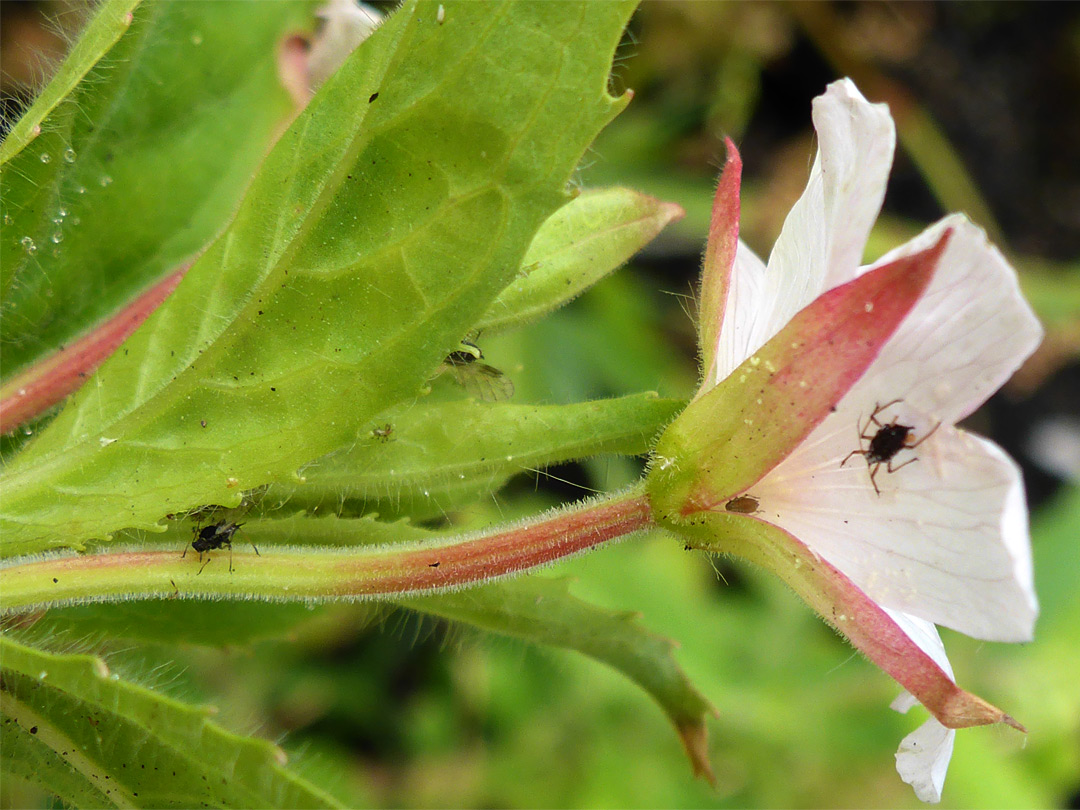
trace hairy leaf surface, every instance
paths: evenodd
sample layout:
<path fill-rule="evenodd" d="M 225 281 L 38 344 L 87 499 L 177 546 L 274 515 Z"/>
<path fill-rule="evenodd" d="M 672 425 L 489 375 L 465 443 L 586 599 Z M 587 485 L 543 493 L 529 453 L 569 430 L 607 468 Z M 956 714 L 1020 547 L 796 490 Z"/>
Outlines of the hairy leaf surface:
<path fill-rule="evenodd" d="M 135 333 L 40 437 L 6 471 L 2 554 L 69 546 L 123 527 L 153 528 L 162 515 L 208 503 L 237 504 L 241 491 L 291 477 L 299 466 L 348 443 L 379 413 L 414 393 L 510 281 L 539 225 L 566 199 L 565 183 L 588 143 L 622 105 L 605 90 L 611 57 L 632 5 L 625 3 L 420 3 L 403 6 L 332 77 L 269 154 L 229 229 L 205 252 L 170 299 Z"/>
<path fill-rule="evenodd" d="M 0 734 L 5 772 L 39 785 L 77 807 L 338 807 L 334 798 L 285 769 L 285 753 L 268 741 L 234 735 L 209 720 L 210 710 L 187 705 L 112 675 L 102 659 L 94 656 L 54 654 L 35 649 L 6 638 L 0 638 L 2 685 L 0 689 Z"/>
<path fill-rule="evenodd" d="M 0 165 L 5 164 L 40 134 L 43 123 L 49 115 L 85 77 L 131 25 L 133 11 L 141 0 L 107 0 L 100 5 L 91 21 L 85 28 L 51 81 L 38 95 L 29 109 L 11 129 L 0 149 Z"/>
<path fill-rule="evenodd" d="M 369 434 L 350 448 L 320 460 L 303 472 L 304 484 L 272 486 L 263 500 L 263 509 L 287 508 L 353 514 L 369 510 L 385 515 L 427 516 L 474 501 L 500 488 L 510 477 L 525 471 L 602 454 L 640 455 L 648 452 L 652 440 L 683 406 L 682 400 L 656 398 L 655 394 L 640 394 L 620 398 L 563 405 L 540 406 L 460 401 L 437 403 L 419 402 L 381 416 Z"/>
<path fill-rule="evenodd" d="M 292 107 L 277 77 L 276 49 L 283 34 L 304 24 L 309 4 L 289 1 L 258 6 L 244 2 L 187 3 L 147 2 L 136 9 L 129 27 L 124 20 L 134 3 L 105 3 L 52 82 L 5 142 L 5 149 L 28 120 L 40 126 L 41 134 L 2 168 L 3 237 L 0 241 L 3 305 L 0 334 L 5 382 L 128 304 L 137 294 L 201 250 L 224 226 L 276 132 L 283 128 Z M 92 68 L 84 63 L 89 42 L 96 43 Z M 127 30 L 116 42 L 117 27 Z"/>

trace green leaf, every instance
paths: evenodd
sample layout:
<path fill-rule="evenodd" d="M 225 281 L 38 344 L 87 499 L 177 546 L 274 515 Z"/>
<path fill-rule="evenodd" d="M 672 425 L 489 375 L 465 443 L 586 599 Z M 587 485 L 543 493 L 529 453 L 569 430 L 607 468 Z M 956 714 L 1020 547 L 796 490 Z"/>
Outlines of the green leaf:
<path fill-rule="evenodd" d="M 521 275 L 500 293 L 476 328 L 478 332 L 497 331 L 516 327 L 537 319 L 568 302 L 626 262 L 669 223 L 682 217 L 683 211 L 679 206 L 624 188 L 585 191 L 550 217 L 537 233 L 523 260 Z"/>
<path fill-rule="evenodd" d="M 632 3 L 422 3 L 406 5 L 389 18 L 324 86 L 266 159 L 230 228 L 207 250 L 169 300 L 99 370 L 95 378 L 7 470 L 4 480 L 3 555 L 67 546 L 125 527 L 152 529 L 161 515 L 208 503 L 238 504 L 240 491 L 291 477 L 302 464 L 347 444 L 380 412 L 412 395 L 511 280 L 537 228 L 566 199 L 565 184 L 582 153 L 600 128 L 624 105 L 605 91 L 611 59 Z"/>
<path fill-rule="evenodd" d="M 220 601 L 198 600 L 164 600 L 156 599 L 79 606 L 49 610 L 39 624 L 58 632 L 72 633 L 77 637 L 131 639 L 168 644 L 195 644 L 207 646 L 220 646 L 246 644 L 267 639 L 287 639 L 293 635 L 297 626 L 311 619 L 320 608 L 293 603 L 276 603 L 236 600 L 224 607 Z"/>
<path fill-rule="evenodd" d="M 2 337 L 5 381 L 66 344 L 115 312 L 204 247 L 231 216 L 256 167 L 293 108 L 277 77 L 276 44 L 283 34 L 305 22 L 307 3 L 284 2 L 258 7 L 246 2 L 192 3 L 148 2 L 137 9 L 129 28 L 122 20 L 132 2 L 105 5 L 53 80 L 5 143 L 5 149 L 26 121 L 37 121 L 42 133 L 5 166 L 2 175 L 3 236 L 0 240 L 3 300 Z M 112 48 L 88 70 L 85 43 Z M 113 46 L 118 24 L 128 30 Z M 100 32 L 108 26 L 111 41 Z"/>
<path fill-rule="evenodd" d="M 676 727 L 697 773 L 711 777 L 706 740 L 705 716 L 716 713 L 709 702 L 693 685 L 674 657 L 674 642 L 645 630 L 637 621 L 640 614 L 608 611 L 577 599 L 569 594 L 567 581 L 532 577 L 438 596 L 400 600 L 399 604 L 424 613 L 470 624 L 483 629 L 537 643 L 574 650 L 614 667 L 647 691 L 659 704 Z"/>
<path fill-rule="evenodd" d="M 91 21 L 85 28 L 51 81 L 37 97 L 32 105 L 10 131 L 0 149 L 0 165 L 5 164 L 38 136 L 47 117 L 84 78 L 128 28 L 132 21 L 132 13 L 141 0 L 107 0 L 100 5 Z"/>
<path fill-rule="evenodd" d="M 0 691 L 0 737 L 3 772 L 42 786 L 73 807 L 338 807 L 336 800 L 284 768 L 285 752 L 267 741 L 231 734 L 209 720 L 210 710 L 186 705 L 112 675 L 102 659 L 87 655 L 62 655 L 43 651 L 0 637 L 2 680 Z"/>
<path fill-rule="evenodd" d="M 350 448 L 320 460 L 303 473 L 304 484 L 271 486 L 262 502 L 263 509 L 276 510 L 282 506 L 314 512 L 359 513 L 371 510 L 385 516 L 398 514 L 425 517 L 467 504 L 502 487 L 513 475 L 559 463 L 602 454 L 638 455 L 647 453 L 655 436 L 682 409 L 684 402 L 647 393 L 612 399 L 564 405 L 537 406 L 465 401 L 413 404 L 382 416 L 371 427 L 380 432 L 390 425 L 389 436 L 367 435 Z"/>

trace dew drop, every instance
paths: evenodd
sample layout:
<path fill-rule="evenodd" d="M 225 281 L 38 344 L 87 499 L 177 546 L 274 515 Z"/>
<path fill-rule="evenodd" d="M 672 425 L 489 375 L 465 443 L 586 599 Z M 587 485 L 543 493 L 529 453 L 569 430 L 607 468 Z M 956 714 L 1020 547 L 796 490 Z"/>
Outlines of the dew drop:
<path fill-rule="evenodd" d="M 6 225 L 11 225 L 13 221 L 9 214 L 5 213 L 3 216 L 3 223 Z"/>
<path fill-rule="evenodd" d="M 108 175 L 102 175 L 99 182 L 102 187 L 106 187 L 112 183 L 112 178 Z"/>
<path fill-rule="evenodd" d="M 58 210 L 58 215 L 61 219 L 62 218 L 66 217 L 68 213 L 67 209 L 61 206 Z"/>
<path fill-rule="evenodd" d="M 51 235 L 51 239 L 54 244 L 58 244 L 63 241 L 63 233 L 60 229 L 56 229 Z"/>
<path fill-rule="evenodd" d="M 80 186 L 76 188 L 76 193 L 80 194 L 84 194 L 86 193 L 86 189 L 84 186 Z"/>
<path fill-rule="evenodd" d="M 20 241 L 20 244 L 28 255 L 32 255 L 37 251 L 37 247 L 32 237 L 28 236 L 24 236 Z"/>
<path fill-rule="evenodd" d="M 75 162 L 76 158 L 76 154 L 75 150 L 69 147 L 64 150 L 63 154 L 63 158 L 65 162 L 70 164 Z"/>
<path fill-rule="evenodd" d="M 47 152 L 43 152 L 40 156 L 41 163 L 48 164 L 51 160 L 51 156 Z"/>

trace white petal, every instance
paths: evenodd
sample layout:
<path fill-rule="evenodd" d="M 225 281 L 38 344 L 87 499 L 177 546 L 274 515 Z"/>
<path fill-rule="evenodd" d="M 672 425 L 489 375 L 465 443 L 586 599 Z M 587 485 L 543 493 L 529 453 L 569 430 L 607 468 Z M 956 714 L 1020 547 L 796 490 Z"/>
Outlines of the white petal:
<path fill-rule="evenodd" d="M 959 215 L 942 221 L 882 260 L 887 262 L 930 246 L 948 226 L 955 231 L 928 289 L 865 374 L 831 414 L 800 447 L 752 489 L 770 520 L 785 528 L 831 562 L 882 605 L 988 640 L 1019 641 L 1030 639 L 1037 607 L 1032 584 L 1030 544 L 1020 471 L 997 446 L 951 428 L 951 424 L 974 409 L 1013 372 L 1038 343 L 1042 330 L 1019 290 L 1014 272 L 980 230 Z M 893 458 L 893 473 L 883 464 L 874 477 L 881 494 L 874 491 L 866 461 L 858 455 L 839 465 L 853 450 L 866 449 L 877 428 L 867 421 L 879 405 L 900 400 L 876 415 L 880 425 L 895 421 L 913 427 L 914 439 L 931 436 L 915 450 L 903 450 Z M 896 469 L 914 457 L 920 461 Z"/>
<path fill-rule="evenodd" d="M 732 269 L 725 311 L 717 346 L 715 383 L 722 381 L 751 354 L 750 341 L 754 333 L 758 331 L 758 322 L 766 319 L 768 309 L 764 294 L 765 265 L 749 247 L 740 240 Z"/>
<path fill-rule="evenodd" d="M 944 726 L 932 717 L 916 730 L 903 739 L 896 754 L 897 770 L 903 781 L 911 785 L 920 800 L 930 803 L 940 802 L 944 782 L 954 745 L 955 731 Z"/>
<path fill-rule="evenodd" d="M 901 612 L 886 608 L 885 611 L 901 630 L 911 638 L 950 678 L 954 678 L 954 674 L 936 626 L 932 623 Z M 899 697 L 892 707 L 903 714 L 912 704 L 908 704 L 906 708 L 898 708 Z"/>
<path fill-rule="evenodd" d="M 376 29 L 383 19 L 383 14 L 375 8 L 354 0 L 330 0 L 315 13 L 324 20 L 323 27 L 314 39 L 308 59 L 309 65 L 308 69 L 313 88 L 320 86 L 341 66 L 352 51 Z"/>
<path fill-rule="evenodd" d="M 945 228 L 953 228 L 953 234 L 928 289 L 892 337 L 849 397 L 859 397 L 863 408 L 901 398 L 914 409 L 921 410 L 950 425 L 970 414 L 1007 380 L 1038 345 L 1042 337 L 1042 328 L 1020 291 L 1015 272 L 996 248 L 989 244 L 984 232 L 961 215 L 953 215 L 930 227 L 919 236 L 883 257 L 874 267 L 924 249 L 937 242 Z"/>
<path fill-rule="evenodd" d="M 1020 641 L 1031 639 L 1037 607 L 1033 589 L 1030 545 L 1020 472 L 1010 458 L 993 444 L 943 424 L 917 448 L 901 450 L 893 460 L 895 473 L 882 464 L 875 477 L 881 494 L 870 485 L 870 469 L 863 458 L 855 455 L 841 468 L 841 462 L 851 451 L 869 444 L 858 436 L 873 406 L 857 412 L 845 401 L 796 450 L 749 491 L 759 499 L 762 518 L 784 528 L 838 568 L 879 604 L 987 640 Z M 883 424 L 898 418 L 902 424 L 915 426 L 915 438 L 924 437 L 933 425 L 924 414 L 913 413 L 903 402 L 878 415 Z M 896 470 L 912 457 L 919 460 Z"/>
<path fill-rule="evenodd" d="M 947 728 L 935 719 L 931 718 L 918 729 L 904 738 L 896 755 L 898 771 L 903 781 L 913 786 L 920 801 L 936 803 L 940 800 L 944 780 L 952 752 L 956 732 Z M 901 629 L 951 677 L 953 673 L 938 632 L 934 625 L 902 613 L 886 610 L 889 615 Z M 906 690 L 892 702 L 891 708 L 904 714 L 919 702 Z"/>
<path fill-rule="evenodd" d="M 820 144 L 805 191 L 789 213 L 768 262 L 766 298 L 772 308 L 766 319 L 760 320 L 749 344 L 754 352 L 799 311 L 824 291 L 855 278 L 871 227 L 880 211 L 895 147 L 895 128 L 886 104 L 869 104 L 850 80 L 845 79 L 831 84 L 824 95 L 814 99 L 813 117 Z"/>

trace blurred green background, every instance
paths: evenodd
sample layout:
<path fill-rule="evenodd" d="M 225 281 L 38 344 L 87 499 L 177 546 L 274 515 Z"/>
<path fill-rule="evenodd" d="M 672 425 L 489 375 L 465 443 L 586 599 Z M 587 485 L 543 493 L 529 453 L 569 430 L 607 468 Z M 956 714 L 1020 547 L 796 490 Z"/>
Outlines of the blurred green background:
<path fill-rule="evenodd" d="M 557 403 L 646 390 L 687 397 L 695 388 L 693 293 L 724 133 L 736 139 L 745 160 L 743 237 L 764 257 L 805 181 L 814 152 L 809 103 L 832 79 L 849 74 L 872 101 L 888 101 L 897 120 L 899 148 L 883 215 L 870 244 L 869 260 L 948 211 L 965 210 L 1010 255 L 1047 330 L 1046 343 L 1006 388 L 969 420 L 969 427 L 996 440 L 1022 463 L 1028 485 L 1041 616 L 1035 642 L 1024 646 L 988 644 L 944 633 L 960 684 L 1017 716 L 1031 731 L 1026 737 L 1001 726 L 959 732 L 942 807 L 1080 807 L 1080 351 L 1080 5 L 1064 3 L 645 3 L 620 49 L 613 83 L 636 90 L 633 104 L 599 139 L 575 178 L 582 186 L 625 184 L 682 204 L 688 212 L 630 266 L 554 316 L 526 330 L 484 343 L 487 358 L 514 378 L 517 402 Z M 919 708 L 903 717 L 887 709 L 899 688 L 837 637 L 775 579 L 740 564 L 686 553 L 669 539 L 654 535 L 565 563 L 547 574 L 575 577 L 574 594 L 607 607 L 642 611 L 644 625 L 681 643 L 678 660 L 721 713 L 709 728 L 718 789 L 694 780 L 676 737 L 658 708 L 624 677 L 590 660 L 372 606 L 322 608 L 277 638 L 240 648 L 167 650 L 133 642 L 114 649 L 111 665 L 170 692 L 215 704 L 226 727 L 279 741 L 301 767 L 352 805 L 436 807 L 919 807 L 895 772 L 893 755 L 901 738 L 925 719 Z M 493 500 L 445 517 L 458 526 L 477 527 L 631 482 L 640 474 L 641 460 L 599 458 L 519 478 Z M 2 36 L 4 110 L 10 119 L 42 65 L 40 54 L 63 44 L 41 14 L 78 26 L 79 13 L 67 4 L 4 2 Z M 15 789 L 4 793 L 5 807 L 42 803 L 42 797 Z"/>

